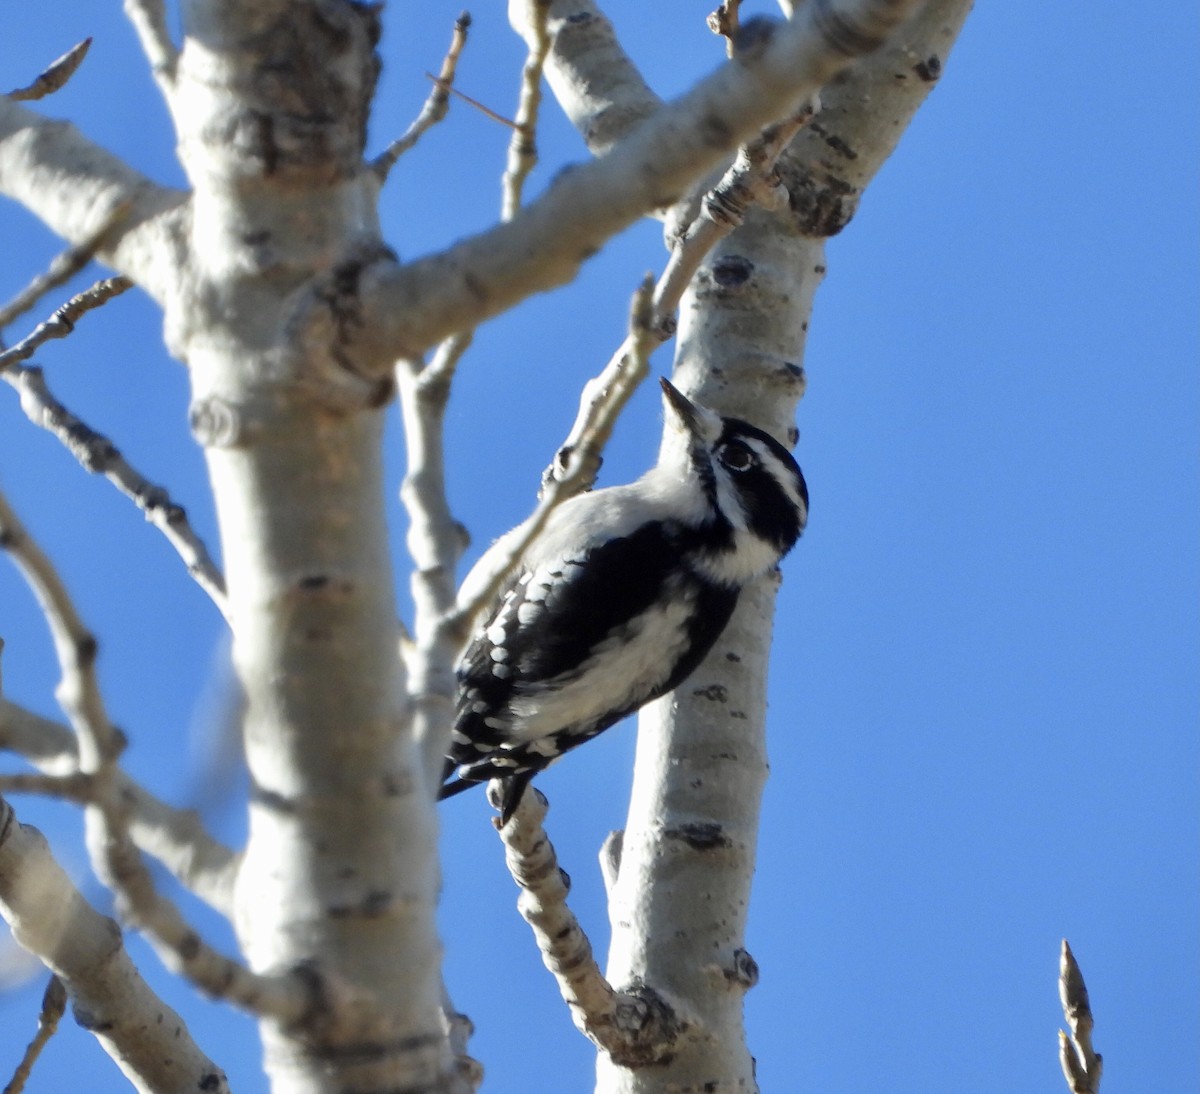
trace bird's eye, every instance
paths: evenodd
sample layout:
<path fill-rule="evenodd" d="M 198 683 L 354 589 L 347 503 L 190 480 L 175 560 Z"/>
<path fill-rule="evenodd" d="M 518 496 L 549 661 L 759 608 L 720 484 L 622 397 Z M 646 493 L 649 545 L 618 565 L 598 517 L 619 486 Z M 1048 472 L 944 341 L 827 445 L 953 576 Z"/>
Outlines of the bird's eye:
<path fill-rule="evenodd" d="M 730 442 L 720 447 L 717 452 L 718 459 L 724 466 L 733 471 L 745 471 L 756 463 L 755 457 L 749 448 L 738 442 Z"/>

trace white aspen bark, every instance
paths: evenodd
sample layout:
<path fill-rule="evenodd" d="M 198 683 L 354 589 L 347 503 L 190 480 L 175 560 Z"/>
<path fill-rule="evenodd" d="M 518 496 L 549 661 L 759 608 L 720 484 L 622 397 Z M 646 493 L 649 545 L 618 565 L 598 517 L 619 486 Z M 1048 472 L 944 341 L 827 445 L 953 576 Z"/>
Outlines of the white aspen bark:
<path fill-rule="evenodd" d="M 743 593 L 733 619 L 707 659 L 680 689 L 644 709 L 640 717 L 632 796 L 615 883 L 610 893 L 612 940 L 606 977 L 616 988 L 646 984 L 673 1005 L 684 1028 L 670 1062 L 658 1067 L 627 1069 L 599 1057 L 597 1090 L 605 1093 L 684 1090 L 757 1090 L 742 1021 L 742 995 L 757 981 L 757 967 L 743 946 L 755 858 L 759 804 L 767 770 L 765 746 L 766 666 L 770 646 L 775 582 L 767 577 Z M 784 439 L 804 384 L 800 362 L 811 299 L 823 271 L 820 241 L 800 241 L 771 214 L 753 210 L 746 225 L 721 244 L 690 287 L 681 310 L 675 378 L 687 393 L 724 414 L 751 419 Z"/>
<path fill-rule="evenodd" d="M 919 5 L 913 0 L 815 0 L 800 9 L 794 22 L 779 23 L 752 48 L 635 127 L 603 157 L 559 175 L 547 191 L 508 222 L 462 242 L 437 255 L 401 266 L 382 261 L 360 267 L 359 303 L 362 325 L 354 330 L 347 349 L 360 373 L 374 376 L 390 368 L 397 353 L 411 357 L 455 331 L 503 311 L 529 295 L 567 283 L 603 242 L 646 213 L 673 204 L 697 181 L 764 126 L 787 115 L 857 57 L 877 47 Z M 321 323 L 321 296 L 316 294 L 305 311 L 307 322 Z"/>
<path fill-rule="evenodd" d="M 117 923 L 95 911 L 79 894 L 37 830 L 20 824 L 8 803 L 0 798 L 0 913 L 10 926 L 17 941 L 45 962 L 63 981 L 71 997 L 74 1015 L 80 1025 L 93 1031 L 137 1091 L 143 1094 L 192 1094 L 196 1091 L 224 1094 L 229 1090 L 224 1073 L 195 1046 L 182 1019 L 154 995 L 130 960 Z"/>
<path fill-rule="evenodd" d="M 97 253 L 104 262 L 132 278 L 160 304 L 177 279 L 187 194 L 157 185 L 91 142 L 69 123 L 46 119 L 0 96 L 0 192 L 12 197 L 43 220 L 56 233 L 73 244 L 82 244 L 111 221 L 116 210 L 127 207 L 128 213 Z"/>
<path fill-rule="evenodd" d="M 552 0 L 547 7 L 546 28 L 552 44 L 545 65 L 545 74 L 557 102 L 595 155 L 600 155 L 662 104 L 620 46 L 611 23 L 591 0 Z M 533 40 L 540 0 L 509 0 L 509 22 L 529 45 Z"/>
<path fill-rule="evenodd" d="M 357 379 L 340 356 L 341 325 L 354 321 L 346 298 L 333 299 L 322 330 L 289 328 L 289 296 L 299 285 L 360 249 L 379 254 L 375 177 L 361 166 L 365 119 L 377 71 L 375 9 L 338 5 L 192 3 L 171 102 L 193 191 L 189 268 L 167 320 L 174 345 L 187 360 L 193 383 L 192 429 L 205 448 L 218 510 L 234 636 L 234 661 L 247 697 L 246 754 L 253 783 L 249 835 L 236 889 L 236 926 L 244 952 L 255 971 L 300 972 L 311 987 L 306 1018 L 289 1028 L 264 1021 L 265 1066 L 275 1093 L 446 1089 L 452 1066 L 441 1010 L 440 948 L 433 920 L 438 881 L 434 806 L 411 735 L 384 515 L 380 405 L 391 385 Z"/>
<path fill-rule="evenodd" d="M 742 999 L 759 974 L 744 944 L 762 790 L 766 776 L 766 676 L 776 583 L 766 578 L 744 593 L 730 625 L 707 659 L 679 691 L 642 710 L 629 815 L 610 892 L 611 946 L 607 977 L 616 988 L 645 984 L 669 1001 L 685 1027 L 667 1065 L 633 1070 L 598 1057 L 597 1094 L 664 1094 L 682 1091 L 755 1091 L 754 1063 L 744 1035 Z M 931 4 L 881 51 L 824 94 L 829 103 L 780 165 L 792 199 L 786 211 L 752 210 L 744 225 L 723 241 L 694 280 L 682 304 L 675 380 L 684 391 L 722 413 L 748 419 L 793 444 L 797 437 L 792 418 L 804 385 L 803 352 L 813 298 L 825 270 L 823 237 L 841 228 L 852 216 L 858 195 L 892 149 L 937 75 L 970 6 L 962 0 Z"/>
<path fill-rule="evenodd" d="M 234 902 L 238 938 L 254 971 L 306 984 L 307 1004 L 296 1022 L 263 1021 L 266 1067 L 274 1094 L 450 1090 L 455 1082 L 438 969 L 436 815 L 401 659 L 384 514 L 380 406 L 390 395 L 393 362 L 571 276 L 594 249 L 629 222 L 678 198 L 697 178 L 882 38 L 914 5 L 912 0 L 813 0 L 740 59 L 648 118 L 652 97 L 625 67 L 576 111 L 598 148 L 647 119 L 600 160 L 569 173 L 512 222 L 405 267 L 380 241 L 375 204 L 380 174 L 362 163 L 365 123 L 376 75 L 376 7 L 329 2 L 191 0 L 183 6 L 188 38 L 176 57 L 157 22 L 143 20 L 179 135 L 191 196 L 153 186 L 61 124 L 45 122 L 0 99 L 0 186 L 71 240 L 87 239 L 123 203 L 133 210 L 99 254 L 145 287 L 163 305 L 168 342 L 191 372 L 193 433 L 205 449 L 220 523 L 235 663 L 247 698 L 246 753 L 253 784 L 249 841 L 240 864 Z M 742 943 L 764 761 L 762 729 L 771 586 L 748 591 L 722 643 L 680 695 L 655 707 L 661 730 L 644 732 L 625 851 L 613 889 L 614 949 L 608 979 L 668 995 L 687 1023 L 682 1050 L 670 1065 L 626 1070 L 601 1062 L 601 1090 L 753 1089 L 752 1065 L 741 1031 L 741 995 L 754 976 Z M 786 438 L 802 382 L 803 329 L 821 266 L 819 238 L 839 219 L 805 215 L 866 181 L 850 177 L 894 136 L 866 132 L 851 168 L 822 158 L 857 139 L 853 119 L 877 116 L 847 97 L 845 126 L 784 172 L 793 195 L 792 212 L 757 215 L 709 259 L 684 302 L 678 362 L 682 386 L 721 411 L 739 413 Z M 618 56 L 612 41 L 585 63 Z"/>

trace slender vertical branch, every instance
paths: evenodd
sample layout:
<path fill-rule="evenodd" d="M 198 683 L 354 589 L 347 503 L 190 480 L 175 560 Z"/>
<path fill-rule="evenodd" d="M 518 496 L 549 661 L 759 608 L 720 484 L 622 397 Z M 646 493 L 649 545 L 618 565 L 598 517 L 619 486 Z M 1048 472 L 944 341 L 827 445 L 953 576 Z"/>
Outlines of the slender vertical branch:
<path fill-rule="evenodd" d="M 62 982 L 57 976 L 52 974 L 45 990 L 39 1012 L 37 1029 L 9 1083 L 5 1086 L 3 1094 L 20 1094 L 32 1073 L 33 1066 L 56 1031 L 66 1008 L 67 994 Z"/>
<path fill-rule="evenodd" d="M 172 39 L 166 23 L 166 12 L 163 0 L 125 0 L 124 7 L 125 14 L 134 28 L 145 55 L 150 65 L 152 75 L 169 103 L 174 93 L 179 55 L 179 51 Z"/>
<path fill-rule="evenodd" d="M 541 83 L 544 64 L 551 44 L 546 24 L 551 0 L 534 0 L 534 8 L 527 39 L 529 48 L 522 70 L 519 102 L 513 133 L 509 143 L 507 165 L 502 181 L 502 220 L 510 221 L 521 206 L 524 183 L 537 162 L 536 129 L 542 98 Z"/>
<path fill-rule="evenodd" d="M 214 950 L 188 926 L 175 906 L 160 895 L 129 834 L 129 804 L 120 797 L 116 763 L 124 741 L 108 718 L 95 669 L 99 644 L 84 624 L 55 567 L 29 535 L 4 497 L 0 494 L 0 546 L 10 553 L 39 603 L 51 633 L 61 673 L 56 697 L 76 732 L 80 771 L 90 777 L 93 802 L 86 810 L 89 855 L 98 874 L 116 893 L 119 903 L 136 927 L 144 931 L 166 963 L 214 996 L 229 999 L 254 1012 L 270 1014 L 291 1022 L 302 1017 L 310 1004 L 302 979 L 288 976 L 257 976 Z"/>
<path fill-rule="evenodd" d="M 438 76 L 432 77 L 434 86 L 417 117 L 401 137 L 392 142 L 370 165 L 380 184 L 385 181 L 398 160 L 417 143 L 426 131 L 443 120 L 448 112 L 450 99 L 459 59 L 466 44 L 471 18 L 466 11 L 457 17 L 453 30 L 451 44 L 444 58 Z"/>
<path fill-rule="evenodd" d="M 1099 1094 L 1103 1065 L 1103 1058 L 1095 1052 L 1092 1041 L 1092 1033 L 1094 1022 L 1088 993 L 1081 970 L 1066 939 L 1061 944 L 1059 975 L 1059 995 L 1070 1034 L 1059 1030 L 1059 1053 L 1062 1070 L 1071 1094 Z"/>

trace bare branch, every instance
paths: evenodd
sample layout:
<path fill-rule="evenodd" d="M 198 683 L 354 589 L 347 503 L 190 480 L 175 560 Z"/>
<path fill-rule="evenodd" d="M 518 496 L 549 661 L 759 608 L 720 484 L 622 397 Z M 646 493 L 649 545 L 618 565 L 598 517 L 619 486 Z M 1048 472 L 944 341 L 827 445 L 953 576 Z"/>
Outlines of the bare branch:
<path fill-rule="evenodd" d="M 0 794 L 34 794 L 79 803 L 86 803 L 94 800 L 94 788 L 91 776 L 80 771 L 62 775 L 31 773 L 0 774 Z"/>
<path fill-rule="evenodd" d="M 178 284 L 178 268 L 187 252 L 187 193 L 157 185 L 84 136 L 73 125 L 42 117 L 0 96 L 0 191 L 23 205 L 66 241 L 82 245 L 110 221 L 116 208 L 129 205 L 129 216 L 104 241 L 97 256 L 112 268 L 135 278 L 140 286 L 162 304 Z"/>
<path fill-rule="evenodd" d="M 407 457 L 400 497 L 410 520 L 406 543 L 414 565 L 410 581 L 414 604 L 414 641 L 405 645 L 410 694 L 413 701 L 413 731 L 422 748 L 424 770 L 431 786 L 436 785 L 440 774 L 445 736 L 451 721 L 457 687 L 453 667 L 460 643 L 438 623 L 452 610 L 455 601 L 457 565 L 470 540 L 465 527 L 454 518 L 445 493 L 444 420 L 454 366 L 471 341 L 471 331 L 444 341 L 432 363 L 422 368 L 420 361 L 400 362 L 396 372 Z"/>
<path fill-rule="evenodd" d="M 721 239 L 743 223 L 747 210 L 753 203 L 772 210 L 786 205 L 787 195 L 775 173 L 775 165 L 794 137 L 812 118 L 820 106 L 815 95 L 795 115 L 766 129 L 757 139 L 740 149 L 733 163 L 714 187 L 705 194 L 699 213 L 675 243 L 667 266 L 655 289 L 654 324 L 665 337 L 675 332 L 674 316 L 684 292 L 705 258 Z"/>
<path fill-rule="evenodd" d="M 96 872 L 112 888 L 124 913 L 148 938 L 165 963 L 211 995 L 231 1001 L 255 1013 L 291 1022 L 302 1018 L 309 1008 L 308 989 L 301 977 L 257 975 L 211 948 L 184 920 L 176 907 L 159 893 L 128 832 L 129 806 L 116 792 L 120 784 L 115 764 L 123 740 L 108 719 L 95 671 L 98 643 L 85 627 L 54 566 L 28 534 L 5 499 L 0 494 L 0 543 L 12 556 L 38 600 L 51 632 L 62 675 L 56 696 L 76 731 L 81 771 L 91 777 L 94 797 L 86 812 L 89 850 Z"/>
<path fill-rule="evenodd" d="M 661 105 L 617 40 L 613 26 L 591 0 L 551 0 L 546 27 L 552 42 L 546 62 L 546 76 L 558 102 L 594 154 L 600 155 Z M 509 0 L 509 21 L 531 47 L 536 41 L 538 18 L 544 0 Z"/>
<path fill-rule="evenodd" d="M 512 818 L 503 826 L 494 820 L 505 847 L 506 864 L 522 892 L 517 909 L 532 928 L 545 965 L 554 976 L 576 1026 L 617 1063 L 629 1067 L 646 1066 L 668 1056 L 681 1026 L 670 1005 L 649 988 L 619 993 L 609 984 L 595 961 L 590 943 L 566 902 L 570 883 L 542 826 L 548 807 L 546 797 L 534 787 L 526 790 Z M 499 780 L 494 780 L 488 787 L 489 800 L 498 808 L 501 792 Z"/>
<path fill-rule="evenodd" d="M 240 859 L 234 850 L 214 838 L 205 828 L 196 811 L 175 808 L 159 799 L 120 770 L 114 774 L 114 794 L 128 806 L 130 836 L 139 848 L 163 864 L 179 882 L 224 915 L 231 918 L 233 886 Z M 65 726 L 31 712 L 0 697 L 0 747 L 18 754 L 48 776 L 71 777 L 78 769 L 78 751 L 73 733 Z"/>
<path fill-rule="evenodd" d="M 1070 1034 L 1059 1031 L 1060 1062 L 1069 1090 L 1074 1094 L 1098 1094 L 1102 1075 L 1102 1057 L 1094 1051 L 1092 1040 L 1093 1018 L 1087 989 L 1080 969 L 1066 939 L 1061 945 L 1059 979 L 1059 995 Z"/>
<path fill-rule="evenodd" d="M 67 337 L 74 329 L 75 323 L 83 314 L 100 306 L 133 286 L 133 282 L 124 276 L 100 280 L 88 289 L 72 297 L 32 332 L 10 349 L 0 353 L 0 374 L 28 359 L 47 341 Z"/>
<path fill-rule="evenodd" d="M 13 102 L 39 100 L 61 89 L 71 78 L 86 56 L 93 39 L 89 37 L 78 43 L 50 64 L 31 84 L 8 93 L 6 97 Z"/>
<path fill-rule="evenodd" d="M 179 54 L 167 28 L 165 7 L 161 0 L 125 0 L 124 11 L 135 31 L 150 65 L 152 74 L 168 101 L 174 88 Z"/>
<path fill-rule="evenodd" d="M 536 133 L 538 116 L 542 99 L 541 86 L 543 68 L 550 44 L 547 22 L 550 0 L 533 0 L 534 6 L 530 25 L 529 48 L 522 72 L 518 109 L 514 129 L 508 148 L 507 165 L 502 180 L 502 221 L 511 220 L 521 206 L 524 183 L 537 162 Z"/>
<path fill-rule="evenodd" d="M 129 464 L 109 438 L 91 428 L 53 396 L 39 367 L 14 367 L 15 363 L 28 358 L 47 339 L 64 337 L 74 329 L 74 320 L 85 311 L 98 306 L 131 285 L 126 277 L 106 280 L 75 296 L 11 350 L 0 355 L 0 376 L 18 392 L 22 409 L 32 422 L 56 436 L 87 472 L 101 474 L 138 505 L 148 521 L 160 530 L 183 560 L 190 575 L 228 620 L 228 607 L 224 580 L 202 539 L 191 526 L 184 508 L 173 501 L 165 488 L 154 484 Z"/>
<path fill-rule="evenodd" d="M 709 28 L 713 33 L 727 39 L 726 46 L 728 56 L 733 57 L 739 21 L 739 11 L 741 0 L 722 0 L 720 6 L 708 16 L 706 21 Z"/>
<path fill-rule="evenodd" d="M 173 501 L 166 488 L 153 483 L 132 466 L 108 437 L 91 428 L 60 402 L 48 388 L 42 369 L 37 367 L 20 367 L 3 372 L 3 379 L 19 392 L 21 408 L 32 422 L 56 436 L 87 472 L 102 475 L 137 505 L 149 522 L 159 529 L 183 561 L 190 575 L 228 621 L 229 613 L 224 578 L 200 536 L 192 527 L 184 507 Z"/>
<path fill-rule="evenodd" d="M 424 104 L 418 116 L 399 139 L 393 142 L 371 164 L 370 168 L 376 175 L 380 184 L 385 182 L 392 168 L 402 155 L 411 149 L 427 130 L 444 119 L 448 111 L 450 98 L 459 58 L 466 43 L 471 20 L 470 14 L 464 11 L 456 18 L 451 43 L 437 77 L 431 77 L 434 81 L 434 87 Z"/>
<path fill-rule="evenodd" d="M 778 26 L 675 103 L 665 105 L 604 156 L 560 175 L 545 193 L 513 219 L 431 257 L 400 267 L 384 260 L 363 271 L 360 294 L 362 321 L 346 349 L 363 375 L 389 370 L 398 355 L 416 355 L 448 334 L 501 312 L 533 293 L 570 281 L 586 258 L 616 232 L 650 210 L 673 202 L 692 182 L 720 163 L 733 148 L 777 119 L 787 115 L 855 57 L 877 47 L 915 5 L 915 0 L 815 0 L 799 9 L 795 20 Z M 310 305 L 321 309 L 321 286 L 314 286 Z"/>
<path fill-rule="evenodd" d="M 36 302 L 49 292 L 62 285 L 91 262 L 113 228 L 126 219 L 131 209 L 129 201 L 118 205 L 103 224 L 79 245 L 68 248 L 53 259 L 46 272 L 37 276 L 22 291 L 0 310 L 0 330 L 10 325 L 16 318 L 32 309 Z"/>
<path fill-rule="evenodd" d="M 38 1021 L 38 1028 L 11 1080 L 4 1089 L 3 1094 L 20 1094 L 32 1072 L 33 1067 L 44 1048 L 56 1031 L 66 1008 L 67 994 L 61 980 L 52 974 L 43 995 Z"/>
<path fill-rule="evenodd" d="M 37 830 L 18 823 L 11 806 L 0 798 L 0 913 L 10 926 L 18 943 L 43 961 L 63 981 L 81 1023 L 91 1029 L 136 1088 L 146 1094 L 186 1089 L 228 1094 L 225 1074 L 197 1048 L 181 1018 L 158 999 L 142 979 L 123 946 L 120 930 L 112 920 L 100 915 L 83 900 Z"/>
<path fill-rule="evenodd" d="M 560 447 L 553 464 L 545 471 L 539 502 L 527 520 L 498 541 L 480 561 L 459 592 L 457 607 L 441 624 L 461 642 L 477 614 L 492 602 L 558 505 L 591 486 L 600 464 L 600 455 L 625 404 L 648 371 L 648 355 L 659 339 L 650 327 L 651 305 L 651 286 L 648 278 L 634 296 L 630 319 L 630 334 L 603 371 L 584 386 L 579 414 L 566 441 Z"/>

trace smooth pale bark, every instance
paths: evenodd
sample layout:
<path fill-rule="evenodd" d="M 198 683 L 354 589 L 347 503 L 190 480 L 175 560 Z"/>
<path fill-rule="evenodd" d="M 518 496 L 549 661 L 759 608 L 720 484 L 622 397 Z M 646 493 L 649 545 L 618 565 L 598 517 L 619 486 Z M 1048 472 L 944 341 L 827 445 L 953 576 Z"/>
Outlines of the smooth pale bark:
<path fill-rule="evenodd" d="M 246 958 L 259 973 L 298 973 L 310 992 L 302 1019 L 286 1027 L 264 1021 L 268 1078 L 277 1092 L 447 1090 L 455 1081 L 438 975 L 436 813 L 412 733 L 412 710 L 400 658 L 380 477 L 380 405 L 389 397 L 393 361 L 569 278 L 597 247 L 631 221 L 672 202 L 764 123 L 785 113 L 882 36 L 913 6 L 910 0 L 813 0 L 753 50 L 652 115 L 645 88 L 629 94 L 624 117 L 584 103 L 593 138 L 611 150 L 603 159 L 569 172 L 513 221 L 407 267 L 380 241 L 376 211 L 378 177 L 362 164 L 364 124 L 374 90 L 376 9 L 365 5 L 193 0 L 183 6 L 187 38 L 177 62 L 159 64 L 192 193 L 156 188 L 72 131 L 0 100 L 0 185 L 74 242 L 93 232 L 123 202 L 133 210 L 100 255 L 140 282 L 163 306 L 168 343 L 191 371 L 193 435 L 204 446 L 217 503 L 238 672 L 249 703 L 245 733 L 253 788 L 249 839 L 236 884 L 236 925 Z M 741 736 L 733 761 L 719 743 L 735 721 L 760 726 L 770 589 L 753 592 L 690 698 L 709 714 L 713 738 L 691 757 L 707 797 L 695 804 L 677 783 L 673 758 L 660 787 L 637 791 L 613 907 L 627 901 L 632 934 L 615 943 L 614 975 L 660 975 L 655 947 L 635 932 L 668 919 L 670 900 L 696 894 L 695 884 L 667 885 L 652 846 L 664 830 L 683 874 L 720 859 L 725 923 L 688 922 L 696 938 L 718 940 L 712 960 L 694 962 L 699 980 L 663 981 L 692 1026 L 678 1073 L 716 1075 L 713 1044 L 728 1050 L 730 1082 L 745 1082 L 750 1060 L 740 1040 L 740 998 L 754 968 L 739 947 L 764 762 L 760 740 Z M 811 257 L 775 256 L 773 232 L 758 247 L 747 234 L 729 240 L 704 270 L 684 307 L 679 369 L 689 390 L 785 434 L 800 387 L 800 330 L 819 264 Z M 645 770 L 682 754 L 672 738 L 647 736 Z M 811 229 L 797 208 L 781 234 L 791 240 Z M 688 993 L 713 984 L 711 1017 Z M 654 1068 L 623 1072 L 614 1082 L 639 1081 Z M 661 895 L 629 893 L 637 877 Z M 728 387 L 707 384 L 720 368 Z"/>
<path fill-rule="evenodd" d="M 381 410 L 389 385 L 356 377 L 339 356 L 339 306 L 328 312 L 330 326 L 297 332 L 287 321 L 293 290 L 359 247 L 379 249 L 374 185 L 360 167 L 365 120 L 377 72 L 375 11 L 364 7 L 193 3 L 171 103 L 192 190 L 188 275 L 168 324 L 192 376 L 192 429 L 205 448 L 218 511 L 234 635 L 234 660 L 247 700 L 245 743 L 252 784 L 249 836 L 237 884 L 235 921 L 244 954 L 257 971 L 303 970 L 312 990 L 306 1020 L 289 1028 L 263 1022 L 267 1071 L 274 1091 L 447 1090 L 453 1068 L 441 1013 L 440 948 L 433 919 L 438 885 L 435 812 L 409 729 L 381 476 Z"/>
<path fill-rule="evenodd" d="M 94 1031 L 107 1051 L 141 1094 L 188 1094 L 200 1090 L 223 1094 L 229 1090 L 224 1073 L 195 1046 L 181 1017 L 154 995 L 128 956 L 118 924 L 98 913 L 82 898 L 37 829 L 20 824 L 8 803 L 0 798 L 0 913 L 9 925 L 17 942 L 38 957 L 61 978 L 71 998 L 74 1015 L 79 1024 Z"/>

